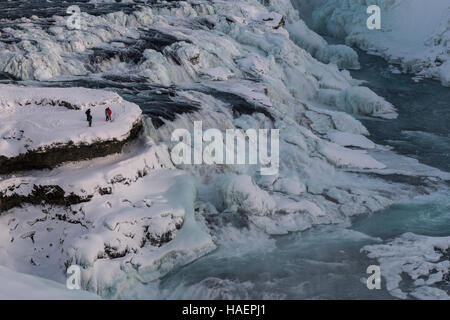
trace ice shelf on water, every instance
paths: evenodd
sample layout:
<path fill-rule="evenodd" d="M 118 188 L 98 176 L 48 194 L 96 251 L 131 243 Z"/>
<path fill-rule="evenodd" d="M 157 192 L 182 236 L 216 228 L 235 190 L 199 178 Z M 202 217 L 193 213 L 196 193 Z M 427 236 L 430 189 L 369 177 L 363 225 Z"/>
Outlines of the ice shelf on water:
<path fill-rule="evenodd" d="M 387 290 L 394 296 L 400 298 L 437 299 L 449 299 L 450 259 L 449 255 L 450 213 L 449 191 L 445 189 L 431 195 L 420 196 L 412 200 L 394 205 L 387 209 L 365 218 L 358 218 L 353 225 L 352 229 L 374 237 L 383 239 L 383 243 L 366 246 L 361 250 L 367 253 L 370 258 L 376 259 L 381 267 L 383 276 L 386 282 Z"/>
<path fill-rule="evenodd" d="M 360 1 L 346 0 L 338 1 L 326 0 L 314 1 L 292 0 L 300 9 L 305 8 L 305 14 L 310 14 L 311 27 L 317 32 L 340 38 L 345 38 L 346 44 L 351 45 L 381 56 L 394 63 L 400 65 L 400 71 L 417 74 L 421 78 L 434 78 L 440 80 L 443 86 L 450 86 L 450 57 L 449 53 L 450 41 L 450 27 L 448 20 L 450 13 L 450 3 L 446 0 L 434 0 L 431 6 L 428 0 L 390 0 Z M 367 9 L 371 5 L 378 5 L 381 10 L 381 30 L 370 30 L 367 26 L 366 22 L 368 18 Z"/>

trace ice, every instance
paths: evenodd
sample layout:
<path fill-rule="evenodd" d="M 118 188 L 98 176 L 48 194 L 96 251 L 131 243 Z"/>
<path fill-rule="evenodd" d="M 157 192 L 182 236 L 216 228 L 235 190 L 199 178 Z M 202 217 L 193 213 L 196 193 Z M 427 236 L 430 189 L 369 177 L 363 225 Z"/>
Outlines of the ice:
<path fill-rule="evenodd" d="M 304 184 L 297 180 L 288 178 L 281 178 L 283 179 L 278 179 L 274 185 L 274 190 L 277 191 L 289 194 L 293 194 L 298 195 L 306 191 L 306 187 Z"/>
<path fill-rule="evenodd" d="M 402 71 L 414 73 L 424 77 L 435 78 L 440 80 L 444 86 L 450 86 L 449 77 L 450 56 L 449 52 L 450 40 L 450 28 L 448 21 L 450 14 L 450 8 L 448 0 L 435 0 L 431 6 L 428 0 L 379 0 L 370 2 L 362 1 L 343 0 L 345 1 L 320 1 L 313 4 L 312 21 L 313 29 L 340 38 L 344 38 L 347 44 L 357 46 L 364 50 L 380 55 L 394 63 L 401 65 Z M 366 25 L 366 21 L 369 16 L 366 12 L 368 6 L 373 4 L 380 6 L 381 10 L 381 30 L 369 30 Z"/>
<path fill-rule="evenodd" d="M 450 237 L 430 237 L 418 235 L 411 233 L 406 233 L 385 244 L 370 245 L 363 248 L 370 258 L 377 259 L 380 265 L 383 278 L 387 281 L 386 285 L 389 292 L 396 297 L 404 299 L 410 295 L 416 298 L 423 299 L 437 299 L 448 300 L 450 297 L 444 290 L 434 287 L 436 283 L 448 281 L 448 277 L 450 273 L 450 261 L 449 259 Z M 403 280 L 402 275 L 407 275 L 411 283 L 406 285 L 402 285 Z"/>
<path fill-rule="evenodd" d="M 348 69 L 359 69 L 360 65 L 358 61 L 358 56 L 356 52 L 351 48 L 347 46 L 343 45 L 330 45 L 324 48 L 323 48 L 318 51 L 315 57 L 319 60 L 325 63 L 331 63 L 336 64 L 339 68 Z"/>
<path fill-rule="evenodd" d="M 335 143 L 341 146 L 346 147 L 357 147 L 363 149 L 371 149 L 375 148 L 375 144 L 371 141 L 362 135 L 353 134 L 353 133 L 334 131 L 336 132 L 331 132 L 327 135 L 330 140 Z"/>
<path fill-rule="evenodd" d="M 307 27 L 304 21 L 301 20 L 297 12 L 293 7 L 290 1 L 269 1 L 270 8 L 283 13 L 287 18 L 286 29 L 289 33 L 290 38 L 298 45 L 308 51 L 313 56 L 320 61 L 326 63 L 332 63 L 343 69 L 359 69 L 358 55 L 353 49 L 345 45 L 330 45 L 319 35 Z"/>
<path fill-rule="evenodd" d="M 215 182 L 215 201 L 216 207 L 220 210 L 228 209 L 232 210 L 241 211 L 248 214 L 259 215 L 270 215 L 273 211 L 275 206 L 275 202 L 266 191 L 262 190 L 252 181 L 251 177 L 243 175 L 224 175 L 217 178 Z"/>
<path fill-rule="evenodd" d="M 319 91 L 319 97 L 320 101 L 328 105 L 337 107 L 338 109 L 352 113 L 366 115 L 388 119 L 395 119 L 398 115 L 394 107 L 388 102 L 374 93 L 373 91 L 366 87 L 359 87 L 355 86 L 341 91 L 330 89 L 323 89 Z"/>
<path fill-rule="evenodd" d="M 104 296 L 120 296 L 120 282 L 129 285 L 137 281 L 148 281 L 161 276 L 175 268 L 201 256 L 214 248 L 209 235 L 199 227 L 193 217 L 193 211 L 196 189 L 192 179 L 180 171 L 174 170 L 166 149 L 147 140 L 146 146 L 131 152 L 85 163 L 70 163 L 56 169 L 52 172 L 2 180 L 2 194 L 11 197 L 17 196 L 28 197 L 33 191 L 33 186 L 56 185 L 62 187 L 66 194 L 77 195 L 88 200 L 65 207 L 54 207 L 44 202 L 40 205 L 13 209 L 0 217 L 0 224 L 3 231 L 2 244 L 6 250 L 0 257 L 0 264 L 11 266 L 22 272 L 31 272 L 34 266 L 39 268 L 39 275 L 57 281 L 64 281 L 64 270 L 73 263 L 82 267 L 83 287 Z M 18 189 L 10 188 L 17 183 Z M 14 252 L 23 252 L 19 256 Z"/>
<path fill-rule="evenodd" d="M 383 169 L 387 167 L 384 164 L 376 160 L 364 151 L 362 150 L 353 150 L 344 148 L 340 146 L 324 142 L 321 145 L 319 150 L 326 158 L 337 166 L 342 167 L 349 167 L 365 169 Z"/>

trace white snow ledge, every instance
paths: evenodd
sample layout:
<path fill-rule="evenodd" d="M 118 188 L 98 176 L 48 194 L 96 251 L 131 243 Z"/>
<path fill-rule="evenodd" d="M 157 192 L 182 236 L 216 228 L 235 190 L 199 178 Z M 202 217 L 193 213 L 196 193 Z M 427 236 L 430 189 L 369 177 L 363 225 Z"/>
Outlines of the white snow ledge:
<path fill-rule="evenodd" d="M 12 158 L 32 152 L 46 152 L 53 148 L 87 146 L 98 143 L 115 141 L 119 142 L 127 140 L 133 131 L 141 122 L 141 109 L 135 104 L 123 100 L 118 94 L 101 90 L 78 88 L 33 88 L 8 85 L 0 85 L 0 159 Z M 108 105 L 112 110 L 112 122 L 105 122 L 105 109 Z M 89 127 L 86 118 L 85 111 L 90 108 L 92 112 L 93 120 L 92 127 Z"/>

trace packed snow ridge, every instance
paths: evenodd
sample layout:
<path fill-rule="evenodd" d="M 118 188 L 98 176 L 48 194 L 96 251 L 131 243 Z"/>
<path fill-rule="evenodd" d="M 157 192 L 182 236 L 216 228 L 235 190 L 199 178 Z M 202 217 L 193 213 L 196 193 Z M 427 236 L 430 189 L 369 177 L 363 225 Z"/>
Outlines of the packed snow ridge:
<path fill-rule="evenodd" d="M 440 80 L 444 86 L 450 86 L 450 2 L 446 0 L 433 0 L 431 5 L 429 0 L 366 0 L 362 1 L 346 0 L 332 1 L 328 0 L 314 1 L 307 6 L 303 3 L 308 1 L 293 0 L 300 6 L 307 8 L 315 7 L 312 11 L 312 26 L 315 31 L 339 38 L 344 38 L 347 44 L 357 46 L 366 51 L 382 56 L 394 64 L 400 65 L 401 71 L 417 74 L 418 78 L 434 78 Z M 369 16 L 366 12 L 369 5 L 378 5 L 381 9 L 381 20 L 382 25 L 380 30 L 369 30 L 366 25 L 366 21 Z"/>
<path fill-rule="evenodd" d="M 0 217 L 0 265 L 61 282 L 65 282 L 65 269 L 73 263 L 83 267 L 83 287 L 104 297 L 127 297 L 126 292 L 138 283 L 147 283 L 215 249 L 222 226 L 232 217 L 244 220 L 246 224 L 266 235 L 276 235 L 305 230 L 316 225 L 346 222 L 352 216 L 379 210 L 399 201 L 433 189 L 432 183 L 449 177 L 440 172 L 418 164 L 412 169 L 392 167 L 398 157 L 389 150 L 370 141 L 367 129 L 350 114 L 392 119 L 397 115 L 392 105 L 352 78 L 343 67 L 358 67 L 356 52 L 345 46 L 333 47 L 306 26 L 288 0 L 266 1 L 196 1 L 167 2 L 153 7 L 142 7 L 131 13 L 118 12 L 97 16 L 82 13 L 82 30 L 66 30 L 64 17 L 54 16 L 54 25 L 49 26 L 38 18 L 19 20 L 20 28 L 4 27 L 1 34 L 17 41 L 1 42 L 0 69 L 22 80 L 53 80 L 83 76 L 99 79 L 132 79 L 176 90 L 175 96 L 198 106 L 200 111 L 180 114 L 156 129 L 149 118 L 143 117 L 144 135 L 125 145 L 122 153 L 87 161 L 67 163 L 48 171 L 37 171 L 5 176 L 0 182 L 0 194 L 5 210 Z M 4 87 L 12 119 L 28 131 L 39 133 L 29 146 L 35 148 L 59 142 L 90 143 L 99 137 L 104 140 L 125 137 L 140 114 L 138 107 L 109 92 L 78 89 L 27 89 Z M 204 129 L 280 129 L 280 166 L 278 175 L 260 176 L 258 166 L 226 165 L 174 166 L 170 158 L 171 134 L 176 127 L 191 130 L 197 120 L 203 121 Z M 381 178 L 394 174 L 414 175 L 423 180 L 419 187 Z M 11 156 L 27 150 L 26 141 L 14 139 L 4 145 Z M 105 123 L 103 118 L 105 105 L 111 105 L 116 117 L 112 123 Z M 88 128 L 83 111 L 92 107 L 94 118 L 93 128 Z M 41 114 L 32 119 L 26 115 L 27 108 Z M 46 131 L 50 126 L 53 136 Z"/>

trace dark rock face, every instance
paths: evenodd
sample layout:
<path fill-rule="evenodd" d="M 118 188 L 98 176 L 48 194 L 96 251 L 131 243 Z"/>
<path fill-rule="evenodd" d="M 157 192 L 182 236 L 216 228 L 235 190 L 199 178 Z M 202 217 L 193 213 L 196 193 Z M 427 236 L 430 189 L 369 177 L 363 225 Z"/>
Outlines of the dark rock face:
<path fill-rule="evenodd" d="M 67 194 L 61 187 L 56 185 L 52 186 L 48 185 L 46 186 L 34 185 L 32 192 L 28 195 L 19 195 L 15 193 L 9 195 L 5 195 L 4 192 L 0 192 L 0 213 L 16 207 L 18 207 L 25 203 L 38 205 L 41 204 L 47 204 L 63 206 L 68 206 L 84 202 L 90 201 L 92 194 L 84 197 L 71 193 L 72 194 Z"/>
<path fill-rule="evenodd" d="M 29 170 L 50 169 L 65 162 L 87 160 L 98 157 L 102 157 L 113 154 L 120 153 L 125 144 L 137 137 L 142 128 L 142 121 L 141 119 L 134 124 L 127 138 L 122 141 L 114 140 L 97 142 L 89 145 L 78 145 L 70 144 L 59 145 L 43 150 L 30 151 L 24 154 L 11 158 L 0 156 L 0 174 L 6 174 L 19 171 Z"/>
<path fill-rule="evenodd" d="M 140 36 L 139 40 L 129 39 L 123 39 L 121 42 L 125 44 L 125 48 L 115 48 L 99 47 L 91 49 L 92 53 L 89 56 L 89 64 L 92 67 L 105 61 L 117 57 L 123 62 L 132 62 L 136 64 L 142 62 L 143 54 L 146 49 L 152 49 L 162 53 L 166 47 L 183 40 L 177 38 L 172 35 L 164 33 L 158 30 L 152 29 L 143 30 L 139 28 Z M 182 41 L 189 42 L 186 39 Z"/>

